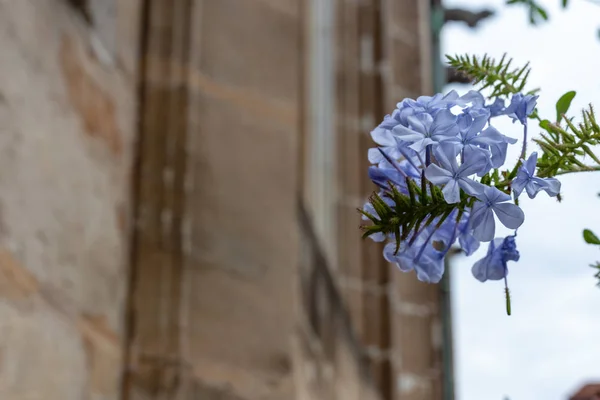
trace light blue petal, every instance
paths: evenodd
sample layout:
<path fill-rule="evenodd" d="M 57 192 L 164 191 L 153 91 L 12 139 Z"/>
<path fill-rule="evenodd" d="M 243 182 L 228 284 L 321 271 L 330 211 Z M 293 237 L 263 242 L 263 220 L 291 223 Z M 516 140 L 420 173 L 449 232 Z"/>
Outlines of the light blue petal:
<path fill-rule="evenodd" d="M 525 189 L 530 199 L 533 199 L 542 188 L 532 179 L 528 179 Z"/>
<path fill-rule="evenodd" d="M 469 114 L 463 113 L 458 116 L 456 122 L 461 132 L 468 132 L 470 126 L 471 126 L 473 119 Z"/>
<path fill-rule="evenodd" d="M 466 257 L 471 255 L 480 247 L 480 242 L 476 239 L 469 233 L 459 235 L 459 244 L 465 253 Z"/>
<path fill-rule="evenodd" d="M 509 144 L 515 144 L 518 140 L 519 139 L 509 137 L 504 135 L 503 134 L 504 141 Z"/>
<path fill-rule="evenodd" d="M 385 234 L 381 233 L 380 231 L 369 236 L 369 238 L 375 242 L 382 242 L 386 239 Z"/>
<path fill-rule="evenodd" d="M 397 126 L 393 128 L 393 133 L 397 135 L 402 140 L 408 142 L 414 142 L 423 139 L 425 136 L 425 134 L 415 130 L 406 127 L 401 125 L 397 125 Z"/>
<path fill-rule="evenodd" d="M 527 116 L 529 116 L 534 110 L 539 96 L 538 96 L 529 95 L 525 96 L 527 102 L 526 111 Z"/>
<path fill-rule="evenodd" d="M 452 102 L 456 101 L 459 97 L 458 93 L 454 90 L 450 90 L 443 98 L 443 100 L 446 102 Z"/>
<path fill-rule="evenodd" d="M 479 197 L 486 187 L 487 186 L 479 182 L 469 178 L 460 178 L 458 181 L 459 186 L 469 195 Z"/>
<path fill-rule="evenodd" d="M 417 274 L 417 279 L 422 282 L 429 283 L 439 283 L 443 275 L 444 271 L 444 265 L 443 258 L 437 257 L 422 257 L 419 261 L 419 263 L 415 266 L 415 270 Z"/>
<path fill-rule="evenodd" d="M 540 189 L 545 191 L 548 195 L 552 197 L 557 196 L 560 192 L 561 187 L 561 183 L 558 179 L 554 178 L 543 178 L 535 177 L 531 179 L 540 187 Z"/>
<path fill-rule="evenodd" d="M 454 173 L 458 171 L 458 164 L 456 158 L 456 147 L 451 144 L 440 144 L 434 151 L 434 155 L 437 162 L 441 167 L 450 171 Z"/>
<path fill-rule="evenodd" d="M 452 204 L 460 202 L 460 192 L 458 183 L 455 179 L 450 179 L 443 188 L 442 191 L 445 200 L 448 204 Z"/>
<path fill-rule="evenodd" d="M 474 118 L 472 123 L 469 129 L 469 133 L 474 134 L 481 132 L 482 130 L 485 126 L 488 121 L 489 113 L 485 113 Z"/>
<path fill-rule="evenodd" d="M 469 152 L 465 156 L 465 161 L 460 167 L 457 172 L 460 177 L 467 177 L 477 173 L 481 171 L 486 168 L 487 162 L 487 158 L 484 152 Z"/>
<path fill-rule="evenodd" d="M 396 142 L 391 132 L 388 130 L 380 128 L 377 128 L 371 131 L 371 136 L 374 142 L 382 146 L 395 146 Z"/>
<path fill-rule="evenodd" d="M 409 146 L 409 148 L 416 151 L 420 153 L 424 152 L 427 146 L 436 143 L 431 139 L 426 137 L 419 140 Z"/>
<path fill-rule="evenodd" d="M 449 110 L 445 109 L 440 111 L 439 111 L 434 118 L 433 123 L 434 126 L 439 127 L 446 127 L 454 125 L 456 125 L 457 117 Z"/>
<path fill-rule="evenodd" d="M 473 106 L 477 107 L 481 107 L 483 106 L 485 101 L 483 96 L 480 92 L 473 90 L 469 90 L 465 95 L 461 96 L 458 100 L 459 105 L 465 105 L 470 102 Z"/>
<path fill-rule="evenodd" d="M 530 178 L 525 170 L 520 169 L 517 174 L 517 176 L 513 181 L 511 184 L 515 198 L 519 197 L 523 190 L 524 190 L 530 179 Z"/>
<path fill-rule="evenodd" d="M 483 211 L 477 213 L 474 205 L 473 209 L 472 224 L 473 230 L 473 236 L 477 239 L 484 242 L 488 242 L 494 238 L 495 230 L 495 225 L 494 216 L 492 210 L 486 206 Z"/>
<path fill-rule="evenodd" d="M 384 158 L 380 151 L 376 148 L 372 148 L 368 149 L 368 158 L 369 162 L 373 164 L 377 164 L 381 162 Z"/>
<path fill-rule="evenodd" d="M 495 187 L 493 186 L 486 186 L 484 193 L 485 199 L 487 201 L 493 204 L 504 202 L 511 200 L 511 196 L 501 191 Z"/>
<path fill-rule="evenodd" d="M 492 154 L 492 166 L 495 168 L 499 168 L 504 164 L 506 160 L 508 144 L 504 142 L 505 143 L 491 144 L 490 146 L 490 150 Z"/>
<path fill-rule="evenodd" d="M 516 229 L 520 227 L 523 223 L 525 217 L 523 212 L 520 207 L 512 203 L 493 204 L 492 208 L 500 221 L 504 226 L 510 229 Z"/>
<path fill-rule="evenodd" d="M 488 257 L 486 256 L 475 263 L 472 268 L 472 273 L 475 278 L 476 279 L 481 282 L 485 282 L 487 279 L 487 273 Z"/>
<path fill-rule="evenodd" d="M 488 146 L 494 144 L 500 144 L 505 142 L 504 137 L 500 132 L 493 127 L 489 127 L 483 131 L 480 135 L 473 139 L 473 143 L 475 144 Z"/>
<path fill-rule="evenodd" d="M 443 169 L 438 166 L 434 164 L 430 164 L 425 171 L 425 175 L 428 180 L 435 185 L 440 186 L 445 184 L 451 179 L 452 175 L 448 170 Z"/>
<path fill-rule="evenodd" d="M 530 175 L 534 175 L 537 163 L 537 159 L 538 157 L 537 152 L 533 152 L 528 159 L 524 162 L 524 166 L 529 173 Z"/>

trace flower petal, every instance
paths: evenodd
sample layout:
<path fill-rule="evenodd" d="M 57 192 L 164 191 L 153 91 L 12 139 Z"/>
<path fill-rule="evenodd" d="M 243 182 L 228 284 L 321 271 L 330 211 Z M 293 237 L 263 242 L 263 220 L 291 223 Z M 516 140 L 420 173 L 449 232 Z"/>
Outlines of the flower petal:
<path fill-rule="evenodd" d="M 532 176 L 534 175 L 537 163 L 537 152 L 533 152 L 528 159 L 524 162 L 524 166 L 527 171 Z"/>
<path fill-rule="evenodd" d="M 493 186 L 486 186 L 484 193 L 485 199 L 492 204 L 504 202 L 511 200 L 511 196 L 501 191 L 495 187 Z"/>
<path fill-rule="evenodd" d="M 525 188 L 529 181 L 529 177 L 527 176 L 526 172 L 522 171 L 519 171 L 516 178 L 511 184 L 515 198 L 519 197 L 522 192 Z"/>
<path fill-rule="evenodd" d="M 434 155 L 437 162 L 441 167 L 449 171 L 454 172 L 458 171 L 459 167 L 456 158 L 456 147 L 452 144 L 440 144 L 434 151 Z"/>
<path fill-rule="evenodd" d="M 554 178 L 545 178 L 533 177 L 532 179 L 540 188 L 540 189 L 545 191 L 548 195 L 552 197 L 557 196 L 560 192 L 561 187 L 561 183 L 558 179 Z"/>
<path fill-rule="evenodd" d="M 445 110 L 440 110 L 435 116 L 433 122 L 436 126 L 445 126 L 452 125 L 456 124 L 457 116 L 453 114 L 450 110 L 444 109 Z"/>
<path fill-rule="evenodd" d="M 488 146 L 492 144 L 498 144 L 505 143 L 504 137 L 495 127 L 489 127 L 479 134 L 476 138 L 472 139 L 474 143 L 480 145 L 484 145 Z"/>
<path fill-rule="evenodd" d="M 422 139 L 417 141 L 409 146 L 410 149 L 414 150 L 419 153 L 420 153 L 424 152 L 427 146 L 434 143 L 435 142 L 431 139 L 426 137 Z"/>
<path fill-rule="evenodd" d="M 402 125 L 398 125 L 393 128 L 393 133 L 397 135 L 402 140 L 408 142 L 414 142 L 422 139 L 425 137 L 425 133 L 420 132 L 406 127 Z"/>
<path fill-rule="evenodd" d="M 477 173 L 486 168 L 487 162 L 487 153 L 484 151 L 476 151 L 468 150 L 465 154 L 465 161 L 460 167 L 457 172 L 460 177 L 467 177 Z"/>
<path fill-rule="evenodd" d="M 388 129 L 377 128 L 370 132 L 372 138 L 374 142 L 382 146 L 393 146 L 397 144 L 392 134 Z"/>
<path fill-rule="evenodd" d="M 445 200 L 448 204 L 452 204 L 460 202 L 460 192 L 458 183 L 455 179 L 450 179 L 443 188 L 442 191 Z"/>
<path fill-rule="evenodd" d="M 469 178 L 460 178 L 458 181 L 459 186 L 469 195 L 479 197 L 486 187 L 485 185 L 479 182 Z"/>
<path fill-rule="evenodd" d="M 489 246 L 488 251 L 485 257 L 474 264 L 472 268 L 472 273 L 475 278 L 481 282 L 484 282 L 488 280 L 501 280 L 506 276 L 507 272 L 505 260 L 503 260 L 502 249 L 503 239 L 498 238 L 492 241 Z"/>
<path fill-rule="evenodd" d="M 381 162 L 384 158 L 380 151 L 376 148 L 372 148 L 368 149 L 368 158 L 369 162 L 373 164 L 377 164 Z"/>
<path fill-rule="evenodd" d="M 494 238 L 495 230 L 495 223 L 493 213 L 489 207 L 485 206 L 483 210 L 478 213 L 474 206 L 473 208 L 472 225 L 474 229 L 473 232 L 473 236 L 477 239 L 484 242 L 488 242 Z"/>
<path fill-rule="evenodd" d="M 520 207 L 512 203 L 502 203 L 493 205 L 492 208 L 500 221 L 503 225 L 510 229 L 516 229 L 520 227 L 523 223 L 525 217 L 523 212 Z"/>
<path fill-rule="evenodd" d="M 444 271 L 444 267 L 443 258 L 435 256 L 430 258 L 423 256 L 419 261 L 415 267 L 415 270 L 417 274 L 417 280 L 428 283 L 439 283 L 443 275 Z"/>
<path fill-rule="evenodd" d="M 450 171 L 443 169 L 438 166 L 434 164 L 430 164 L 425 171 L 425 175 L 428 180 L 435 185 L 440 186 L 447 183 L 451 179 L 452 175 Z"/>
<path fill-rule="evenodd" d="M 482 113 L 482 114 L 475 117 L 474 118 L 472 123 L 469 129 L 469 133 L 473 134 L 474 133 L 478 133 L 482 131 L 488 121 L 489 116 L 489 112 L 485 112 L 487 113 Z M 481 133 L 483 134 L 485 131 Z"/>
<path fill-rule="evenodd" d="M 465 253 L 466 257 L 471 255 L 480 247 L 480 243 L 474 236 L 469 233 L 459 235 L 459 244 Z"/>

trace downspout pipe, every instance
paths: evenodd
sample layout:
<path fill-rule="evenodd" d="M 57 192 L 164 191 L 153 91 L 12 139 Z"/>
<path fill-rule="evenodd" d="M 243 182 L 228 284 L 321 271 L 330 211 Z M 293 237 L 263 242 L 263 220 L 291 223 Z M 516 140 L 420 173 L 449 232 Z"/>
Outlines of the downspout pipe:
<path fill-rule="evenodd" d="M 455 400 L 454 376 L 453 345 L 451 305 L 450 278 L 450 266 L 451 260 L 455 257 L 456 252 L 452 250 L 447 255 L 445 261 L 445 273 L 440 286 L 440 301 L 442 324 L 442 353 L 443 367 L 442 396 L 443 400 Z M 431 18 L 432 40 L 432 61 L 433 85 L 434 93 L 442 92 L 446 83 L 446 71 L 442 63 L 443 54 L 441 49 L 440 36 L 445 20 L 444 10 L 440 0 L 431 0 L 431 9 L 430 14 Z"/>

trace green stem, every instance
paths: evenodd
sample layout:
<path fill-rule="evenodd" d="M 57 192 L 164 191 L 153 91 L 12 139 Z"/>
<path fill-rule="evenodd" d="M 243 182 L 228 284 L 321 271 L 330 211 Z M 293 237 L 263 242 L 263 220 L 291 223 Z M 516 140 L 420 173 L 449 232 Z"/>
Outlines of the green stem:
<path fill-rule="evenodd" d="M 575 169 L 563 171 L 559 171 L 554 174 L 555 176 L 562 175 L 571 173 L 584 172 L 589 172 L 600 171 L 600 165 L 598 166 L 588 166 L 584 165 L 583 167 Z"/>

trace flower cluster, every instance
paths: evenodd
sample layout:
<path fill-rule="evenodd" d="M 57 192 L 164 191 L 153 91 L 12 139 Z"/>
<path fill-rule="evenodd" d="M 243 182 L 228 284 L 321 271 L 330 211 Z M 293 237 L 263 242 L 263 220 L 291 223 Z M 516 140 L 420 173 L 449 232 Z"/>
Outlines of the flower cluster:
<path fill-rule="evenodd" d="M 462 96 L 451 90 L 448 94 L 402 100 L 392 114 L 386 116 L 381 124 L 370 133 L 377 147 L 368 150 L 369 176 L 379 189 L 362 209 L 363 219 L 373 223 L 363 226 L 365 235 L 379 242 L 388 242 L 383 251 L 385 259 L 396 264 L 402 272 L 415 271 L 419 281 L 438 283 L 444 274 L 444 257 L 456 241 L 467 256 L 478 250 L 481 242 L 489 242 L 488 255 L 475 263 L 472 269 L 473 276 L 480 281 L 506 279 L 508 261 L 517 261 L 519 257 L 515 241 L 516 231 L 524 222 L 524 213 L 518 205 L 518 198 L 524 190 L 533 199 L 541 190 L 552 196 L 558 196 L 561 182 L 554 178 L 541 178 L 536 175 L 537 153 L 532 153 L 526 160 L 527 127 L 528 117 L 534 112 L 537 96 L 518 93 L 513 95 L 508 105 L 499 97 L 489 105 L 478 91 L 470 91 Z M 491 123 L 493 119 L 502 116 L 509 117 L 523 127 L 521 157 L 511 169 L 505 169 L 508 146 L 516 144 L 518 139 L 500 133 Z M 496 219 L 515 234 L 502 238 L 496 238 Z"/>

